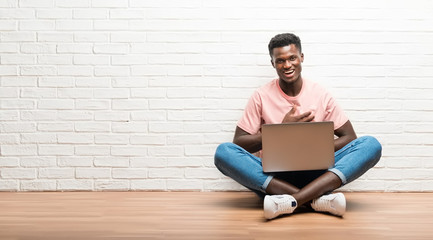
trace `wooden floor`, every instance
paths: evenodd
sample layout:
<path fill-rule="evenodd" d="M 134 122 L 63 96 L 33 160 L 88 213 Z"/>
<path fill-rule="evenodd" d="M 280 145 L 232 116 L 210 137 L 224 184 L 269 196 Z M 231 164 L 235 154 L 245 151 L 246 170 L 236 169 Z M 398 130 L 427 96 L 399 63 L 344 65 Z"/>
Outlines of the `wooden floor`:
<path fill-rule="evenodd" d="M 269 221 L 265 220 L 263 216 L 262 203 L 254 194 L 246 192 L 62 192 L 48 192 L 44 193 L 0 193 L 0 239 L 59 239 L 188 239 L 328 239 L 332 240 L 341 239 L 349 240 L 366 239 L 433 239 L 433 193 L 345 193 L 347 201 L 347 211 L 343 218 L 305 210 Z"/>

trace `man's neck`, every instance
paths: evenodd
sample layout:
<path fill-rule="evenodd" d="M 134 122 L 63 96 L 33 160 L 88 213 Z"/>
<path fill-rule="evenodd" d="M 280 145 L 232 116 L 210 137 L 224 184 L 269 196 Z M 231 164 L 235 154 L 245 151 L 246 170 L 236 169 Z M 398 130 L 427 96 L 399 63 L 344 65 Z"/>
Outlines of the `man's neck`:
<path fill-rule="evenodd" d="M 302 88 L 303 84 L 303 80 L 301 76 L 300 75 L 299 79 L 292 83 L 288 83 L 280 79 L 279 78 L 279 83 L 280 87 L 285 94 L 292 97 L 297 96 L 300 92 Z"/>

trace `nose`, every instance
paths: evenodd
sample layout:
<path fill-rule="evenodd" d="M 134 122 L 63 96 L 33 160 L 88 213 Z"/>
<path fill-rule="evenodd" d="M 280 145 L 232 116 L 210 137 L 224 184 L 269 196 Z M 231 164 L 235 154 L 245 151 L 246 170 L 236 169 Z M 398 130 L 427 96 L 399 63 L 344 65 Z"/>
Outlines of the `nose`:
<path fill-rule="evenodd" d="M 289 60 L 287 60 L 285 61 L 283 66 L 285 67 L 283 68 L 290 68 L 292 64 L 291 63 Z"/>

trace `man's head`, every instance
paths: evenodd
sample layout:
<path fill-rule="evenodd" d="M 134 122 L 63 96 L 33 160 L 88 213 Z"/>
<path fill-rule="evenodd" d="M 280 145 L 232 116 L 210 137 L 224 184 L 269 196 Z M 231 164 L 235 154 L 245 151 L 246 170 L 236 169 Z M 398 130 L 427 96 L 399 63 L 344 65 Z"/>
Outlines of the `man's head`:
<path fill-rule="evenodd" d="M 299 37 L 293 34 L 289 33 L 285 33 L 283 34 L 279 34 L 272 38 L 268 46 L 272 65 L 276 70 L 280 80 L 280 85 L 281 87 L 292 85 L 297 83 L 299 87 L 302 82 L 301 74 L 302 68 L 302 63 L 304 59 L 304 56 L 301 49 L 301 43 Z"/>
<path fill-rule="evenodd" d="M 294 44 L 299 51 L 299 53 L 302 53 L 301 41 L 299 37 L 294 34 L 290 33 L 283 33 L 275 36 L 271 39 L 268 45 L 269 52 L 271 59 L 273 56 L 273 49 L 276 48 L 287 46 Z"/>

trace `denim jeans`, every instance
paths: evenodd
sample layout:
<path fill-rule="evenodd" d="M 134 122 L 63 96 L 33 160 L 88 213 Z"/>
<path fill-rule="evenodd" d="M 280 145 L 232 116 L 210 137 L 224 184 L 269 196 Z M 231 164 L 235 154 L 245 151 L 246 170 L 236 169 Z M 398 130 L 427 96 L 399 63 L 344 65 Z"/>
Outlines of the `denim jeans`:
<path fill-rule="evenodd" d="M 247 188 L 255 192 L 263 198 L 266 193 L 266 189 L 273 176 L 281 179 L 299 188 L 303 187 L 327 171 L 335 173 L 341 180 L 343 185 L 348 183 L 358 178 L 377 163 L 381 156 L 381 152 L 382 148 L 380 143 L 373 137 L 369 136 L 364 136 L 354 140 L 339 150 L 335 152 L 335 163 L 332 168 L 325 170 L 267 173 L 266 174 L 263 170 L 260 158 L 253 155 L 234 143 L 224 143 L 218 146 L 214 158 L 216 167 L 225 175 L 230 177 Z"/>

